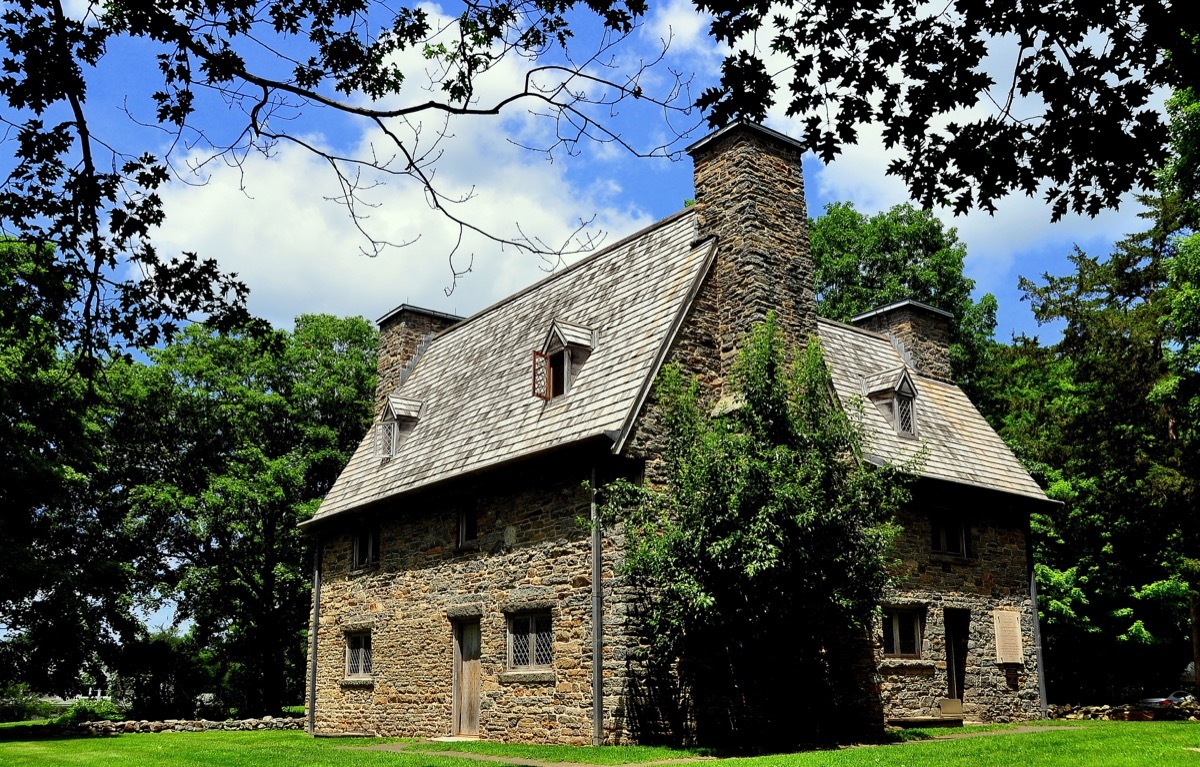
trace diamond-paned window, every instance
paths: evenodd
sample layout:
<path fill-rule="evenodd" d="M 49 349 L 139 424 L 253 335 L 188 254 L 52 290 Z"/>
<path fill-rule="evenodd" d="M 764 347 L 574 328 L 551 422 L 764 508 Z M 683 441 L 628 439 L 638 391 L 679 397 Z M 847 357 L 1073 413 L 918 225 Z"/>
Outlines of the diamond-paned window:
<path fill-rule="evenodd" d="M 369 631 L 346 634 L 346 676 L 351 677 L 370 676 L 372 672 L 371 651 L 371 635 Z"/>
<path fill-rule="evenodd" d="M 509 667 L 521 667 L 550 666 L 552 661 L 552 647 L 551 616 L 549 612 L 539 612 L 509 616 Z"/>
<path fill-rule="evenodd" d="M 908 395 L 897 393 L 895 398 L 896 402 L 896 423 L 897 431 L 902 434 L 915 434 L 914 403 L 914 398 Z"/>

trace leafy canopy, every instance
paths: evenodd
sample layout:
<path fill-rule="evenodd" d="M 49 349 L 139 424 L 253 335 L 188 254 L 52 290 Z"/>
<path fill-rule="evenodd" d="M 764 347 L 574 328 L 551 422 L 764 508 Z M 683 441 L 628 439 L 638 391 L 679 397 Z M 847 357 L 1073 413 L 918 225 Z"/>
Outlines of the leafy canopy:
<path fill-rule="evenodd" d="M 773 315 L 753 330 L 731 374 L 731 396 L 719 403 L 713 416 L 697 382 L 675 366 L 665 368 L 655 392 L 662 409 L 666 440 L 659 485 L 639 486 L 622 480 L 607 488 L 606 513 L 621 520 L 625 536 L 628 574 L 638 583 L 648 604 L 645 624 L 652 668 L 662 675 L 672 668 L 696 696 L 700 720 L 709 705 L 728 706 L 727 716 L 696 722 L 701 739 L 720 740 L 724 722 L 745 719 L 740 726 L 773 742 L 832 737 L 843 705 L 861 693 L 853 681 L 834 682 L 839 670 L 834 656 L 866 632 L 887 580 L 887 552 L 894 533 L 892 515 L 909 494 L 897 467 L 871 467 L 864 464 L 860 429 L 833 399 L 829 375 L 815 339 L 791 361 Z M 803 733 L 790 718 L 806 702 L 820 701 L 810 713 L 813 730 Z M 787 663 L 780 663 L 779 641 L 788 644 Z M 742 693 L 754 700 L 733 703 Z M 841 724 L 863 717 L 862 709 Z"/>

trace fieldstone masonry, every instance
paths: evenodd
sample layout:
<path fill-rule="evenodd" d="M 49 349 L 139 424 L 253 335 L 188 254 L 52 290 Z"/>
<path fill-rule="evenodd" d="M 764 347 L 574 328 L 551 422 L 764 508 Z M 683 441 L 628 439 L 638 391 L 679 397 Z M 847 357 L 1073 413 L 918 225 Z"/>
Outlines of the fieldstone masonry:
<path fill-rule="evenodd" d="M 587 519 L 591 497 L 583 485 L 593 466 L 609 461 L 606 472 L 656 481 L 663 434 L 653 395 L 634 425 L 622 455 L 646 465 L 615 464 L 607 444 L 592 443 L 562 451 L 552 458 L 510 463 L 482 476 L 458 478 L 446 490 L 410 492 L 319 529 L 322 579 L 318 619 L 315 732 L 425 737 L 455 735 L 455 623 L 479 621 L 480 631 L 479 738 L 498 741 L 583 744 L 592 742 L 591 557 Z M 922 611 L 922 649 L 918 659 L 885 658 L 876 645 L 874 677 L 887 717 L 931 716 L 948 691 L 945 610 L 965 611 L 969 617 L 963 705 L 967 719 L 1002 721 L 1035 718 L 1040 709 L 1023 514 L 919 484 L 896 547 L 897 581 L 888 603 Z M 720 398 L 730 365 L 749 328 L 774 309 L 794 342 L 803 343 L 816 332 L 815 306 L 799 151 L 788 138 L 757 126 L 736 125 L 694 145 L 699 243 L 712 238 L 718 246 L 714 266 L 700 287 L 666 357 L 697 376 L 710 399 Z M 632 662 L 637 596 L 619 575 L 622 540 L 619 530 L 605 530 L 602 555 L 604 738 L 607 743 L 627 741 L 637 670 Z M 917 305 L 879 314 L 868 322 L 899 339 L 923 374 L 949 380 L 948 323 Z M 403 306 L 381 321 L 378 410 L 424 338 L 452 324 L 458 318 Z M 509 668 L 507 643 L 509 614 L 550 610 L 553 637 L 551 666 L 532 670 Z M 966 516 L 971 543 L 966 557 L 950 557 L 932 552 L 929 506 L 934 499 L 941 508 Z M 1019 611 L 1025 663 L 1005 669 L 996 665 L 992 610 Z M 368 677 L 346 677 L 347 635 L 370 633 L 373 671 Z M 351 568 L 354 537 L 362 526 L 374 526 L 380 539 L 379 561 L 361 569 Z M 457 522 L 462 512 L 476 515 L 477 541 L 459 548 Z"/>
<path fill-rule="evenodd" d="M 865 313 L 852 319 L 852 323 L 859 327 L 886 335 L 899 345 L 921 375 L 944 381 L 952 381 L 949 350 L 952 314 L 914 301 L 903 301 Z"/>
<path fill-rule="evenodd" d="M 894 587 L 884 600 L 888 606 L 918 609 L 923 615 L 922 645 L 919 659 L 884 658 L 881 647 L 877 647 L 880 694 L 889 719 L 938 716 L 938 701 L 949 696 L 946 610 L 958 610 L 969 615 L 963 708 L 966 720 L 1007 722 L 1040 718 L 1040 705 L 1034 625 L 1034 607 L 1030 594 L 1026 554 L 1025 522 L 1011 514 L 975 503 L 964 503 L 951 512 L 964 516 L 969 554 L 965 557 L 934 553 L 931 543 L 931 516 L 918 510 L 923 508 L 919 486 L 911 506 L 896 521 L 904 528 L 893 549 L 897 562 Z M 1003 667 L 996 663 L 996 637 L 992 615 L 995 610 L 1016 610 L 1020 617 L 1023 664 Z"/>
<path fill-rule="evenodd" d="M 378 376 L 374 411 L 377 416 L 382 412 L 387 396 L 394 391 L 400 382 L 403 372 L 423 343 L 437 333 L 460 321 L 461 317 L 406 305 L 402 305 L 379 320 Z"/>
<path fill-rule="evenodd" d="M 386 736 L 427 737 L 454 735 L 454 622 L 478 620 L 481 631 L 479 737 L 496 741 L 585 744 L 592 742 L 590 533 L 581 522 L 590 512 L 590 493 L 582 486 L 587 473 L 561 466 L 533 468 L 518 481 L 499 481 L 448 497 L 432 498 L 380 520 L 380 561 L 370 568 L 351 570 L 352 529 L 323 542 L 323 579 L 318 637 L 316 733 L 368 732 Z M 619 583 L 612 568 L 620 536 L 606 534 L 603 549 L 603 579 L 606 603 L 603 667 L 608 738 L 617 739 L 626 644 L 624 611 L 610 602 Z M 552 618 L 553 660 L 551 669 L 523 670 L 510 668 L 507 654 L 508 614 L 548 609 Z M 373 672 L 369 678 L 355 679 L 344 676 L 347 633 L 371 632 Z M 477 516 L 478 542 L 457 547 L 458 512 L 471 509 Z M 547 482 L 542 470 L 563 471 L 560 480 Z"/>

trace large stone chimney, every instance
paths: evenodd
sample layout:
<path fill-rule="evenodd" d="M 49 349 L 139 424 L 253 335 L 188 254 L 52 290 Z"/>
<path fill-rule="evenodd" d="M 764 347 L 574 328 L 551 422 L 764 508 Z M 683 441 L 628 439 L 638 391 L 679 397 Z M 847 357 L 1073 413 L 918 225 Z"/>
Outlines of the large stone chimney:
<path fill-rule="evenodd" d="M 460 321 L 461 317 L 403 304 L 378 320 L 379 335 L 377 390 L 375 400 L 375 413 L 377 417 L 382 412 L 387 397 L 399 384 L 405 369 L 425 343 L 440 331 Z"/>
<path fill-rule="evenodd" d="M 790 341 L 801 346 L 816 332 L 816 307 L 799 144 L 783 134 L 758 125 L 738 121 L 687 147 L 694 163 L 698 237 L 717 236 L 718 253 L 712 276 L 720 320 L 717 337 L 723 377 L 751 328 L 773 309 Z"/>
<path fill-rule="evenodd" d="M 883 334 L 889 337 L 917 372 L 927 377 L 945 381 L 952 381 L 949 347 L 953 315 L 946 311 L 912 300 L 905 300 L 875 309 L 852 318 L 851 322 L 856 326 Z"/>

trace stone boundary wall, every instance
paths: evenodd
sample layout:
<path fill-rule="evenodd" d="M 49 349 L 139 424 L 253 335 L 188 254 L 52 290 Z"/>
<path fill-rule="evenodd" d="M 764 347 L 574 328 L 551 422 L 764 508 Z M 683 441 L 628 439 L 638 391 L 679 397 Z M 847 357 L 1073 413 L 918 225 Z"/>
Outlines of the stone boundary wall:
<path fill-rule="evenodd" d="M 76 734 L 103 736 L 133 733 L 228 731 L 287 730 L 304 730 L 306 721 L 304 717 L 268 717 L 258 719 L 249 719 L 222 721 L 202 720 L 178 720 L 152 721 L 142 720 L 85 722 L 66 726 L 65 730 Z"/>
<path fill-rule="evenodd" d="M 1132 704 L 1112 706 L 1107 705 L 1091 706 L 1075 706 L 1068 704 L 1052 705 L 1048 706 L 1047 719 L 1056 720 L 1160 721 L 1200 721 L 1200 703 L 1191 702 L 1159 709 L 1152 709 Z"/>

